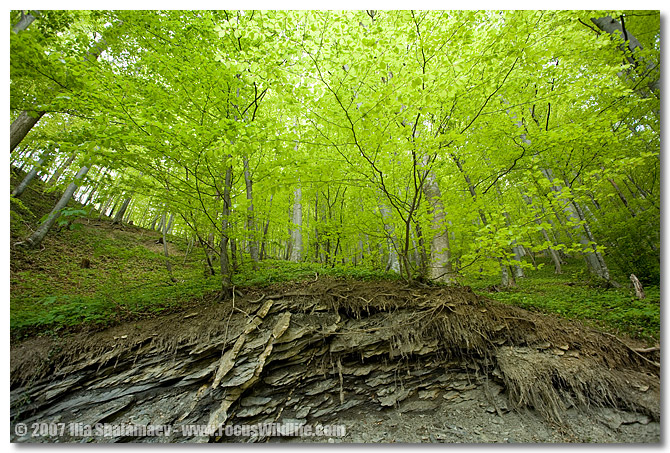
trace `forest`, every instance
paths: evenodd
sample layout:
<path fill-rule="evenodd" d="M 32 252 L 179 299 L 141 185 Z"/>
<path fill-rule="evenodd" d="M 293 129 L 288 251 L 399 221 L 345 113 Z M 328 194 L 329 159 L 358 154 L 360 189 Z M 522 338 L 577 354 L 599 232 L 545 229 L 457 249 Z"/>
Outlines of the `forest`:
<path fill-rule="evenodd" d="M 329 358 L 336 402 L 323 414 L 353 410 L 343 395 L 365 393 L 346 372 L 362 373 L 353 356 L 402 356 L 398 369 L 430 356 L 474 357 L 483 376 L 500 369 L 501 396 L 533 408 L 546 420 L 561 420 L 560 412 L 587 402 L 644 415 L 646 421 L 620 422 L 616 433 L 590 439 L 576 428 L 571 439 L 546 436 L 535 441 L 657 441 L 659 373 L 661 216 L 660 209 L 660 12 L 640 10 L 612 11 L 359 10 L 355 11 L 223 10 L 15 10 L 10 12 L 10 265 L 13 420 L 74 409 L 47 390 L 48 375 L 61 376 L 63 389 L 76 390 L 91 366 L 107 366 L 100 344 L 117 345 L 132 322 L 156 323 L 157 347 L 177 351 L 225 332 L 220 342 L 200 347 L 197 365 L 216 356 L 213 384 L 190 369 L 179 377 L 186 387 L 209 382 L 208 399 L 228 401 L 215 412 L 191 410 L 192 418 L 214 429 L 238 416 L 246 398 L 272 398 L 262 413 L 282 415 L 268 386 L 258 387 L 273 358 L 276 367 L 294 363 L 277 343 L 302 345 L 293 331 L 297 315 L 338 314 L 338 321 L 313 318 L 309 335 L 331 338 Z M 505 344 L 552 355 L 541 378 L 502 350 Z M 380 315 L 395 334 L 372 339 L 348 338 L 342 321 L 366 332 L 381 329 Z M 139 325 L 118 357 L 124 360 L 148 347 Z M 426 395 L 401 388 L 386 407 Z M 553 363 L 577 350 L 574 360 L 595 360 L 572 368 Z M 633 379 L 651 403 L 627 394 L 624 383 Z M 254 335 L 272 335 L 264 349 L 245 349 Z M 440 441 L 487 442 L 476 436 L 450 434 Z M 225 321 L 192 325 L 209 309 Z M 433 441 L 437 438 L 402 434 L 399 442 Z M 254 376 L 239 382 L 230 377 L 240 367 Z M 504 335 L 499 327 L 502 319 L 521 324 Z M 345 442 L 391 441 L 371 434 Z M 627 435 L 620 426 L 638 426 L 651 431 Z M 77 334 L 78 353 L 61 350 Z M 528 381 L 547 382 L 554 383 L 528 389 Z M 506 437 L 534 441 L 520 432 Z M 228 334 L 239 317 L 237 337 Z M 298 385 L 278 378 L 283 389 Z M 602 376 L 587 372 L 604 366 Z M 251 331 L 248 322 L 266 327 Z M 137 369 L 153 369 L 151 360 Z"/>

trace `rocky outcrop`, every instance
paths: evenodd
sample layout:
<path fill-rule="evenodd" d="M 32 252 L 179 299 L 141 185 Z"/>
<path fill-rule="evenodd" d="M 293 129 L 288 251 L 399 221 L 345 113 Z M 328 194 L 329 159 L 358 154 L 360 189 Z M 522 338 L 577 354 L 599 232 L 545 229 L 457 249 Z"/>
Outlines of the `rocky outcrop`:
<path fill-rule="evenodd" d="M 287 421 L 295 425 L 337 423 L 353 414 L 427 411 L 477 398 L 483 414 L 497 415 L 531 409 L 555 424 L 565 423 L 570 410 L 592 407 L 614 408 L 646 422 L 659 420 L 660 410 L 658 369 L 653 361 L 628 348 L 621 340 L 554 317 L 541 315 L 481 299 L 466 287 L 413 288 L 390 282 L 370 283 L 320 281 L 269 294 L 256 293 L 193 313 L 180 314 L 147 323 L 128 324 L 114 330 L 52 342 L 39 348 L 20 345 L 12 350 L 11 423 L 63 423 L 66 432 L 37 437 L 12 431 L 12 441 L 191 442 L 268 440 L 268 436 L 226 436 L 217 431 L 220 427 Z M 111 434 L 102 438 L 71 430 L 70 426 L 91 426 L 97 423 L 136 426 L 170 425 L 176 429 L 169 436 Z M 178 426 L 208 426 L 208 431 L 184 433 Z"/>

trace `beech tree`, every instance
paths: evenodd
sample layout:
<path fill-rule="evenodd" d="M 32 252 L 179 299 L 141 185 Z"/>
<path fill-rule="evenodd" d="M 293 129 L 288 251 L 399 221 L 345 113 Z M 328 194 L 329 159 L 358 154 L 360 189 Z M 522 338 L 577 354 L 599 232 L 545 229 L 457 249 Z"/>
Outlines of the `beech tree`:
<path fill-rule="evenodd" d="M 67 191 L 86 156 L 96 149 L 93 176 L 78 180 L 77 199 L 120 222 L 127 221 L 162 232 L 183 235 L 205 249 L 207 273 L 213 275 L 217 258 L 223 296 L 229 295 L 238 264 L 270 258 L 380 267 L 411 281 L 418 278 L 456 285 L 464 273 L 499 275 L 502 286 L 512 286 L 529 269 L 543 264 L 541 253 L 558 274 L 567 257 L 583 259 L 585 268 L 605 284 L 614 284 L 612 271 L 657 279 L 660 250 L 660 17 L 656 11 L 126 11 L 37 13 L 31 26 L 11 35 L 11 144 L 13 165 L 32 168 L 49 143 L 59 143 L 52 160 L 40 165 L 55 190 Z M 27 22 L 27 13 L 14 12 L 12 26 Z"/>

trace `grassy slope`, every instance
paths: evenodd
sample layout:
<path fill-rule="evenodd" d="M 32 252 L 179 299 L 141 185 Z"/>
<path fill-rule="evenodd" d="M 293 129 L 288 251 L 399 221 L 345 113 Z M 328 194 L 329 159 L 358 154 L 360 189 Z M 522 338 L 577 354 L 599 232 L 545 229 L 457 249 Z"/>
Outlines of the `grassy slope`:
<path fill-rule="evenodd" d="M 29 250 L 12 247 L 10 268 L 11 278 L 11 329 L 13 338 L 18 339 L 39 334 L 54 334 L 81 328 L 101 328 L 128 320 L 145 318 L 179 310 L 188 310 L 199 304 L 215 303 L 215 293 L 220 283 L 219 276 L 206 276 L 203 250 L 196 247 L 186 256 L 187 242 L 175 237 L 169 239 L 169 250 L 177 283 L 170 283 L 161 246 L 155 243 L 159 236 L 157 232 L 130 226 L 113 227 L 108 219 L 98 220 L 96 215 L 76 221 L 75 228 L 50 232 L 41 250 Z M 470 278 L 463 282 L 488 297 L 535 310 L 558 313 L 571 318 L 580 318 L 613 331 L 620 331 L 653 341 L 660 336 L 660 293 L 657 287 L 646 288 L 648 299 L 637 301 L 627 286 L 621 289 L 601 289 L 585 284 L 580 262 L 565 266 L 565 274 L 556 277 L 549 268 L 528 271 L 528 278 L 520 280 L 518 289 L 505 292 L 488 292 L 487 288 L 497 283 L 497 277 L 478 279 Z M 290 280 L 311 279 L 315 274 L 360 279 L 394 278 L 387 273 L 361 268 L 325 268 L 315 263 L 293 263 L 269 260 L 262 262 L 255 271 L 248 263 L 243 263 L 233 282 L 238 286 L 261 285 Z M 55 202 L 57 195 L 40 193 L 43 184 L 39 181 L 20 198 L 33 215 L 13 203 L 11 234 L 12 244 L 26 236 Z M 81 267 L 82 259 L 90 260 L 90 268 Z"/>
<path fill-rule="evenodd" d="M 567 317 L 580 319 L 597 327 L 615 332 L 621 332 L 653 342 L 658 340 L 660 335 L 660 288 L 656 286 L 645 287 L 646 299 L 638 300 L 630 283 L 621 276 L 616 277 L 621 284 L 621 288 L 604 288 L 590 283 L 584 272 L 585 264 L 580 259 L 563 266 L 563 275 L 554 275 L 552 264 L 547 264 L 539 269 L 526 271 L 527 278 L 517 280 L 518 288 L 502 292 L 491 292 L 487 289 L 492 285 L 499 283 L 497 277 L 476 280 L 472 278 L 465 282 L 477 292 L 495 300 L 513 304 L 531 310 L 560 314 Z"/>

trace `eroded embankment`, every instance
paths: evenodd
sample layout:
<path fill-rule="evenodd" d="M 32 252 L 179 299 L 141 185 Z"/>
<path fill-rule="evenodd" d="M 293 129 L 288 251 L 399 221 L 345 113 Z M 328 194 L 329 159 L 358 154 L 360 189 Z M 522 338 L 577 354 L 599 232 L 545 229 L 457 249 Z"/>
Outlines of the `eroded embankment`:
<path fill-rule="evenodd" d="M 49 422 L 82 424 L 207 425 L 213 429 L 227 425 L 288 421 L 307 424 L 349 422 L 349 435 L 342 441 L 364 441 L 363 431 L 375 431 L 355 424 L 369 414 L 382 417 L 415 412 L 435 418 L 472 399 L 479 406 L 483 417 L 519 414 L 529 408 L 536 418 L 564 432 L 576 410 L 583 414 L 604 407 L 618 412 L 622 424 L 638 423 L 643 427 L 660 419 L 658 357 L 646 357 L 617 338 L 553 316 L 542 315 L 480 298 L 467 287 L 416 288 L 390 282 L 353 282 L 321 279 L 313 282 L 255 292 L 201 310 L 125 325 L 89 335 L 81 334 L 62 340 L 35 339 L 11 348 L 11 422 Z M 93 441 L 219 441 L 251 439 L 210 436 L 184 436 L 181 432 L 162 438 L 111 436 Z M 374 441 L 436 441 L 434 434 L 414 437 L 392 426 Z M 11 436 L 14 441 L 87 441 L 81 437 L 70 437 L 66 435 L 53 437 Z M 614 434 L 593 441 L 654 441 L 654 434 L 618 436 Z M 467 441 L 503 440 L 509 437 L 450 437 L 446 434 L 436 440 Z M 543 441 L 590 440 L 575 434 L 535 440 Z M 255 436 L 254 441 L 268 440 L 263 436 Z"/>

